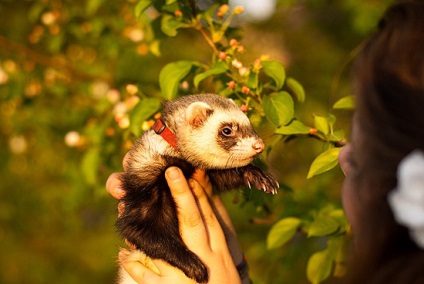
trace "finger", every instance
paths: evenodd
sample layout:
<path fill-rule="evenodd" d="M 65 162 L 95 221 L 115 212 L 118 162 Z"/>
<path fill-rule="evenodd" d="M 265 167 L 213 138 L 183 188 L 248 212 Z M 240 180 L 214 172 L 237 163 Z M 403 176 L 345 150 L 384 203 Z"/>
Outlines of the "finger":
<path fill-rule="evenodd" d="M 227 247 L 227 246 L 224 234 L 210 203 L 209 197 L 205 191 L 196 180 L 190 178 L 189 183 L 192 190 L 195 195 L 200 209 L 207 233 L 209 241 L 209 245 L 213 251 Z"/>
<path fill-rule="evenodd" d="M 143 264 L 137 259 L 138 255 L 136 256 L 132 253 L 127 250 L 121 250 L 118 255 L 118 258 L 122 266 L 126 272 L 130 275 L 132 279 L 141 284 L 146 283 L 160 283 L 161 277 L 156 273 Z"/>
<path fill-rule="evenodd" d="M 148 257 L 145 253 L 139 250 L 135 249 L 131 249 L 131 250 L 123 248 L 120 248 L 120 253 L 119 251 L 118 257 L 121 262 L 127 262 L 131 261 L 135 262 L 139 262 L 152 271 L 159 275 L 161 273 L 160 272 L 157 267 L 154 263 L 152 259 Z"/>
<path fill-rule="evenodd" d="M 197 200 L 200 211 L 204 222 L 207 227 L 219 227 L 219 224 L 214 212 L 210 203 L 209 197 L 204 189 L 197 180 L 191 179 L 189 181 L 189 185 L 193 192 Z"/>
<path fill-rule="evenodd" d="M 195 173 L 194 173 L 192 178 L 197 181 L 210 198 L 209 201 L 213 201 L 211 205 L 214 212 L 218 219 L 220 224 L 231 230 L 231 231 L 235 233 L 235 230 L 230 217 L 226 208 L 218 194 L 212 194 L 212 185 L 210 181 L 209 177 L 204 170 L 196 169 Z M 202 192 L 196 191 L 195 193 L 198 199 L 202 193 Z"/>
<path fill-rule="evenodd" d="M 209 201 L 213 201 L 210 205 L 220 225 L 225 237 L 226 243 L 233 259 L 234 263 L 241 263 L 243 256 L 242 250 L 238 241 L 236 231 L 233 225 L 229 214 L 223 202 L 218 194 L 213 194 L 212 189 L 212 185 L 210 181 L 209 177 L 204 170 L 197 169 L 193 175 L 193 179 L 195 179 L 206 192 L 210 198 Z M 196 195 L 198 195 L 196 190 Z M 203 208 L 202 206 L 199 207 Z"/>
<path fill-rule="evenodd" d="M 136 249 L 135 245 L 131 243 L 126 239 L 124 239 L 125 243 L 130 249 L 135 250 L 136 250 Z"/>
<path fill-rule="evenodd" d="M 210 181 L 209 177 L 204 170 L 196 169 L 195 173 L 194 173 L 192 178 L 197 181 L 210 198 L 212 208 L 217 216 L 219 222 L 232 230 L 235 231 L 233 226 L 229 215 L 227 210 L 218 194 L 212 194 L 212 185 Z M 196 191 L 196 195 L 198 194 Z"/>
<path fill-rule="evenodd" d="M 237 237 L 236 231 L 233 225 L 229 214 L 225 206 L 219 196 L 215 196 L 213 203 L 213 209 L 216 213 L 218 221 L 219 222 L 224 233 L 227 245 L 232 258 L 234 263 L 237 264 L 241 262 L 243 258 L 243 253 Z"/>
<path fill-rule="evenodd" d="M 176 203 L 178 209 L 177 211 L 181 235 L 184 241 L 189 247 L 192 250 L 196 248 L 201 248 L 207 246 L 208 242 L 206 232 L 196 200 L 183 174 L 179 168 L 171 167 L 166 170 L 165 175 L 173 197 Z"/>
<path fill-rule="evenodd" d="M 116 199 L 121 199 L 125 194 L 125 193 L 122 188 L 122 184 L 120 178 L 120 173 L 112 173 L 109 177 L 106 183 L 106 188 L 109 194 L 110 194 Z"/>
<path fill-rule="evenodd" d="M 219 195 L 216 195 L 211 198 L 212 202 L 212 208 L 214 211 L 216 215 L 219 222 L 223 228 L 224 230 L 228 230 L 234 233 L 235 233 L 235 230 L 231 220 L 231 218 L 224 204 Z"/>
<path fill-rule="evenodd" d="M 164 261 L 163 260 L 155 259 L 157 260 L 152 260 L 152 262 L 156 267 L 160 273 L 161 276 L 165 283 L 168 283 L 172 280 L 173 283 L 191 283 L 195 284 L 197 282 L 189 280 L 181 270 L 177 268 L 170 265 Z"/>
<path fill-rule="evenodd" d="M 195 179 L 206 192 L 209 195 L 207 196 L 212 196 L 213 194 L 213 190 L 212 185 L 208 176 L 205 170 L 197 169 L 196 169 L 192 177 L 194 179 Z"/>
<path fill-rule="evenodd" d="M 123 159 L 122 164 L 125 171 L 127 169 L 127 165 L 130 159 L 130 155 L 129 152 L 127 152 Z"/>

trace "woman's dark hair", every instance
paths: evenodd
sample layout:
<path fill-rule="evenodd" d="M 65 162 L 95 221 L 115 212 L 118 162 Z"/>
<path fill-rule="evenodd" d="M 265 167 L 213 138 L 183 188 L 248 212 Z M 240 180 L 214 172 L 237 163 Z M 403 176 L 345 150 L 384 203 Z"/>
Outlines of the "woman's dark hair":
<path fill-rule="evenodd" d="M 399 162 L 414 149 L 424 150 L 424 1 L 404 1 L 393 5 L 387 10 L 379 24 L 378 29 L 365 44 L 355 64 L 354 74 L 357 102 L 354 119 L 361 137 L 357 137 L 360 142 L 354 150 L 354 159 L 356 163 L 357 171 L 354 177 L 355 192 L 360 208 L 356 208 L 359 213 L 357 226 L 354 230 L 354 246 L 350 272 L 345 283 L 424 283 L 424 253 L 409 237 L 408 230 L 395 222 L 387 201 L 387 193 L 396 187 L 396 173 Z"/>

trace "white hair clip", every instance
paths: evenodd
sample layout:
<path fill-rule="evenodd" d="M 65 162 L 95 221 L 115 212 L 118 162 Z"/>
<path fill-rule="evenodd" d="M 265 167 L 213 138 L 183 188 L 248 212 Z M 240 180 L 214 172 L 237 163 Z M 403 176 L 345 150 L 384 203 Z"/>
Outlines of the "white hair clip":
<path fill-rule="evenodd" d="M 398 179 L 397 187 L 388 195 L 388 200 L 394 214 L 395 220 L 400 224 L 406 226 L 409 230 L 410 236 L 416 243 L 419 247 L 424 248 L 424 153 L 419 150 L 415 150 L 404 158 L 400 163 L 398 167 L 397 177 Z"/>

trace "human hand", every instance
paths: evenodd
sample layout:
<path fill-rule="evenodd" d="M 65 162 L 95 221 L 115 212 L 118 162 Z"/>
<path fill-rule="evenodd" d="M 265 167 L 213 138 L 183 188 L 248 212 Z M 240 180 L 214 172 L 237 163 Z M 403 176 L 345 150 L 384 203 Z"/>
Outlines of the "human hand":
<path fill-rule="evenodd" d="M 233 263 L 242 263 L 243 256 L 229 215 L 219 196 L 212 193 L 212 185 L 204 171 L 197 170 L 192 178 L 187 182 L 179 169 L 174 167 L 167 170 L 166 177 L 174 198 L 178 206 L 178 218 L 180 222 L 180 231 L 183 239 L 189 249 L 197 254 L 202 261 L 209 267 L 210 277 L 209 283 L 239 283 L 240 278 Z M 171 280 L 180 283 L 194 283 L 190 280 L 181 271 L 160 260 L 151 261 L 158 270 L 153 269 L 151 264 L 141 264 L 136 257 L 131 257 L 128 251 L 123 250 L 119 255 L 123 266 L 130 275 L 140 283 L 146 283 L 152 281 L 156 283 L 164 283 Z M 107 183 L 107 191 L 116 198 L 120 198 L 125 192 L 120 188 L 119 173 L 115 173 L 110 176 Z M 243 283 L 251 283 L 246 272 Z"/>

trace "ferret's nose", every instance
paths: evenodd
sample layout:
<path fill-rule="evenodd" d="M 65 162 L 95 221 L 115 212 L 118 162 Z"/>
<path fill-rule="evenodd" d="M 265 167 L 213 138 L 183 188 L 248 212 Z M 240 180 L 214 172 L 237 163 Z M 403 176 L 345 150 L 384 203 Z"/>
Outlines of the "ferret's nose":
<path fill-rule="evenodd" d="M 252 143 L 252 146 L 255 152 L 259 154 L 263 152 L 264 148 L 264 142 L 261 140 L 256 141 L 253 145 Z"/>

